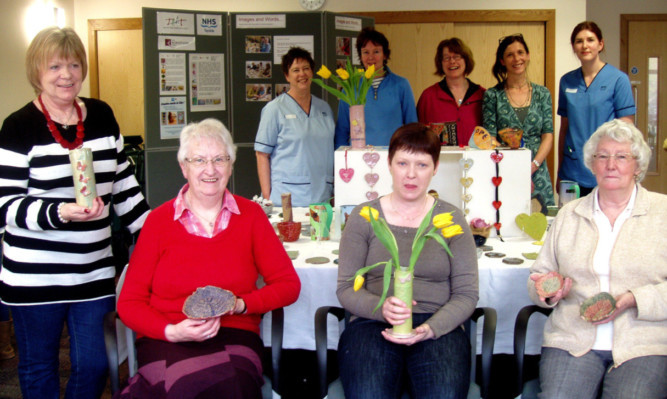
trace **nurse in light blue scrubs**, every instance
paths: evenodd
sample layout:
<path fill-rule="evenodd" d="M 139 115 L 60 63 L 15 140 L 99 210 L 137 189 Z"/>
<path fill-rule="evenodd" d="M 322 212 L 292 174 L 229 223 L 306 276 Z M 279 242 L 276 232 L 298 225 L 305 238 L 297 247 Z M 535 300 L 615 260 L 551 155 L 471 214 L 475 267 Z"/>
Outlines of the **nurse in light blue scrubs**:
<path fill-rule="evenodd" d="M 581 67 L 566 74 L 561 78 L 559 92 L 559 101 L 557 113 L 561 116 L 559 136 L 559 180 L 570 180 L 579 183 L 582 197 L 586 195 L 598 184 L 595 178 L 583 162 L 583 146 L 592 134 L 604 123 L 617 118 L 633 123 L 636 110 L 629 79 L 626 74 L 601 60 L 599 54 L 605 49 L 601 30 L 594 21 L 584 21 L 576 26 L 571 35 L 571 44 L 574 52 L 581 62 Z"/>
<path fill-rule="evenodd" d="M 293 47 L 282 57 L 282 65 L 286 80 L 290 83 L 290 90 L 270 102 L 263 108 L 254 146 L 256 153 L 258 173 L 262 196 L 270 199 L 275 204 L 281 204 L 281 193 L 291 193 L 292 206 L 303 207 L 315 203 L 327 201 L 332 197 L 333 191 L 334 147 L 334 123 L 332 111 L 328 104 L 310 93 L 314 67 L 314 62 L 309 52 L 301 48 Z"/>

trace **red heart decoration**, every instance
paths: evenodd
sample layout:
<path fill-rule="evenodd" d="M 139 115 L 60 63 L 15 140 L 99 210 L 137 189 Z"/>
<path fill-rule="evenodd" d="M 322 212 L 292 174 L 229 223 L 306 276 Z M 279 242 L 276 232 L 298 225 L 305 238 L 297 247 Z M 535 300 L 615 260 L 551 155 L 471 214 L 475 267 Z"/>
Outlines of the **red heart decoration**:
<path fill-rule="evenodd" d="M 502 181 L 502 177 L 498 176 L 496 177 L 492 177 L 492 182 L 494 186 L 498 187 L 500 185 Z"/>
<path fill-rule="evenodd" d="M 502 225 L 500 222 L 498 222 L 494 224 L 494 226 L 496 230 L 500 230 L 500 229 Z"/>
<path fill-rule="evenodd" d="M 490 156 L 494 163 L 499 163 L 504 157 L 503 153 L 497 152 L 499 153 L 493 152 Z"/>
<path fill-rule="evenodd" d="M 501 207 L 502 203 L 501 201 L 493 201 L 493 207 L 497 210 Z"/>
<path fill-rule="evenodd" d="M 342 168 L 339 170 L 339 174 L 342 180 L 346 183 L 348 183 L 352 178 L 354 174 L 354 169 L 352 168 Z"/>

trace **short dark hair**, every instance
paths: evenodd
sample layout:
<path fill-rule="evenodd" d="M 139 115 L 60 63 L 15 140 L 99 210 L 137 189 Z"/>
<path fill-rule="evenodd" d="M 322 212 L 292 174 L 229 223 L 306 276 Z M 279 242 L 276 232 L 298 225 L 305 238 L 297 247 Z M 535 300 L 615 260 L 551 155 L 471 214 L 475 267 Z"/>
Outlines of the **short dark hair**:
<path fill-rule="evenodd" d="M 601 30 L 595 22 L 591 21 L 583 21 L 575 26 L 572 32 L 571 37 L 571 45 L 574 46 L 575 41 L 576 37 L 581 31 L 586 30 L 590 31 L 597 36 L 598 41 L 603 41 L 603 36 Z"/>
<path fill-rule="evenodd" d="M 282 60 L 282 69 L 285 76 L 289 75 L 289 70 L 293 63 L 298 59 L 302 59 L 308 62 L 314 73 L 315 64 L 310 52 L 300 47 L 292 47 L 288 52 L 283 55 Z"/>
<path fill-rule="evenodd" d="M 466 65 L 464 73 L 467 77 L 473 70 L 474 66 L 474 61 L 472 53 L 470 49 L 461 39 L 454 37 L 443 40 L 439 43 L 435 57 L 436 75 L 439 76 L 444 76 L 445 74 L 442 64 L 443 60 L 443 54 L 444 48 L 448 48 L 449 52 L 460 55 L 464 60 Z"/>
<path fill-rule="evenodd" d="M 524 39 L 522 34 L 514 34 L 509 36 L 502 38 L 497 49 L 495 62 L 492 68 L 492 72 L 498 83 L 504 82 L 507 76 L 507 69 L 501 62 L 503 58 L 505 50 L 514 42 L 519 42 L 524 46 L 526 53 L 530 53 L 527 45 Z"/>
<path fill-rule="evenodd" d="M 426 153 L 432 157 L 434 165 L 438 163 L 441 149 L 441 143 L 437 134 L 426 125 L 421 123 L 416 122 L 402 126 L 395 131 L 390 140 L 388 155 L 388 159 L 390 163 L 396 151 L 401 150 L 416 153 Z"/>
<path fill-rule="evenodd" d="M 390 57 L 390 52 L 388 39 L 380 32 L 374 29 L 374 27 L 367 27 L 362 29 L 357 38 L 356 48 L 358 53 L 359 59 L 361 59 L 361 51 L 364 46 L 369 42 L 371 42 L 382 47 L 383 49 L 383 54 L 386 58 L 384 60 L 383 65 L 386 65 Z"/>

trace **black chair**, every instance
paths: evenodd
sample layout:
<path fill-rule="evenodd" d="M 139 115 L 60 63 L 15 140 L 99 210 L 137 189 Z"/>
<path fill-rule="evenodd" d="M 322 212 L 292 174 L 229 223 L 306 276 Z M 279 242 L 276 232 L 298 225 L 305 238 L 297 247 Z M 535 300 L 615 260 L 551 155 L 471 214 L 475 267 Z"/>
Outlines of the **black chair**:
<path fill-rule="evenodd" d="M 467 398 L 483 398 L 488 397 L 490 383 L 491 367 L 497 319 L 496 309 L 484 307 L 475 309 L 472 316 L 463 324 L 465 330 L 470 333 L 471 351 L 471 386 Z M 346 325 L 349 319 L 349 313 L 342 308 L 333 306 L 319 307 L 315 315 L 316 354 L 317 358 L 319 391 L 319 397 L 333 399 L 344 398 L 342 387 L 339 379 L 334 380 L 330 385 L 327 381 L 327 333 L 328 315 L 331 314 L 335 316 L 339 323 L 344 319 Z M 476 375 L 476 364 L 477 322 L 480 317 L 484 318 L 483 324 L 482 347 L 482 384 L 481 388 L 475 383 Z M 409 398 L 408 394 L 404 391 L 403 398 Z"/>
<path fill-rule="evenodd" d="M 524 382 L 524 359 L 526 339 L 527 329 L 530 318 L 534 313 L 540 313 L 548 317 L 553 310 L 549 308 L 543 308 L 536 305 L 529 305 L 521 309 L 518 314 L 516 319 L 514 333 L 514 353 L 517 370 L 517 389 L 523 399 L 536 398 L 539 391 L 539 380 L 535 379 Z"/>

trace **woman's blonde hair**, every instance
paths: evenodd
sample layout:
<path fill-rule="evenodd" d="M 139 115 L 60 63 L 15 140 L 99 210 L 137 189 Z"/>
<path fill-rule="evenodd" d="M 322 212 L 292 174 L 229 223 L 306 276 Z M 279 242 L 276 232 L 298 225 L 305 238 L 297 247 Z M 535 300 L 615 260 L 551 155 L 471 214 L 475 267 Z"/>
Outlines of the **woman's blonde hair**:
<path fill-rule="evenodd" d="M 57 57 L 64 59 L 72 59 L 76 60 L 80 63 L 82 71 L 82 80 L 86 78 L 88 68 L 85 49 L 80 39 L 74 30 L 69 28 L 48 27 L 39 32 L 32 41 L 27 51 L 26 58 L 26 71 L 28 80 L 36 94 L 40 94 L 43 89 L 41 86 L 41 76 L 43 69 L 52 58 Z"/>

